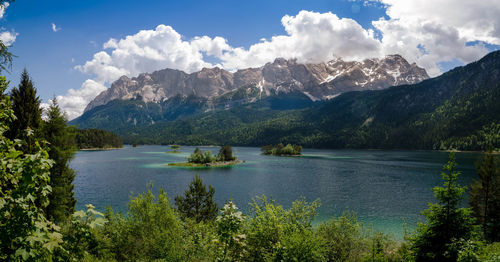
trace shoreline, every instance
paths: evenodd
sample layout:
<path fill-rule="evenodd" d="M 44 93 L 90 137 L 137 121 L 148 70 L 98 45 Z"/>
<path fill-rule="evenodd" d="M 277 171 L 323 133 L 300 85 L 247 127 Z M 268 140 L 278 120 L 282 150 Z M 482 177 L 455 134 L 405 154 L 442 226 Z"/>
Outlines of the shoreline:
<path fill-rule="evenodd" d="M 123 149 L 123 147 L 118 148 L 114 147 L 110 148 L 90 148 L 78 149 L 78 151 L 103 151 L 116 150 Z"/>
<path fill-rule="evenodd" d="M 467 150 L 445 149 L 444 150 L 438 149 L 415 149 L 393 148 L 388 149 L 380 148 L 338 148 L 308 147 L 304 147 L 303 149 L 326 150 L 361 150 L 380 151 L 384 150 L 385 151 L 422 151 L 443 152 L 447 152 L 470 153 L 485 153 L 488 151 L 472 150 Z M 194 147 L 219 147 L 212 145 L 183 145 L 181 146 Z M 240 145 L 234 145 L 234 147 L 260 148 L 262 146 Z M 169 145 L 155 144 L 142 144 L 149 146 L 167 146 Z M 493 151 L 493 154 L 500 154 L 500 151 Z M 126 145 L 132 145 L 130 144 L 123 144 Z M 299 155 L 303 157 L 303 154 Z"/>
<path fill-rule="evenodd" d="M 301 157 L 305 155 L 302 154 L 297 154 L 291 155 L 283 154 L 279 155 L 269 154 L 263 154 L 261 155 L 268 156 L 283 157 Z"/>
<path fill-rule="evenodd" d="M 238 164 L 245 163 L 245 161 L 237 160 L 233 160 L 235 161 L 231 161 L 219 162 L 202 164 L 196 163 L 183 162 L 181 163 L 171 163 L 165 164 L 170 167 L 175 167 L 194 168 L 199 168 L 226 167 L 230 167 Z"/>

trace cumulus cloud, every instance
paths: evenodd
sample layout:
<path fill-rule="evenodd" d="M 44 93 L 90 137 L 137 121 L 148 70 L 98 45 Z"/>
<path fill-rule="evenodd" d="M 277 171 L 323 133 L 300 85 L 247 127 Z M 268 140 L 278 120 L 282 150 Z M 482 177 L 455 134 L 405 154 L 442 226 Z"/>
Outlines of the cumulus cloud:
<path fill-rule="evenodd" d="M 0 4 L 0 19 L 3 18 L 4 15 L 6 10 L 9 6 L 9 3 L 2 3 L 4 4 Z"/>
<path fill-rule="evenodd" d="M 11 32 L 7 31 L 3 31 L 1 32 L 0 33 L 0 40 L 3 44 L 7 46 L 11 46 L 15 41 L 18 35 L 19 34 L 13 31 Z M 2 3 L 4 4 L 0 4 L 0 19 L 2 19 L 4 17 L 6 9 L 9 7 L 9 3 Z"/>
<path fill-rule="evenodd" d="M 56 24 L 55 23 L 51 23 L 51 27 L 53 32 L 57 32 L 61 30 L 61 28 L 56 26 Z"/>
<path fill-rule="evenodd" d="M 60 106 L 66 113 L 69 119 L 73 119 L 77 117 L 82 114 L 84 109 L 88 103 L 100 93 L 107 89 L 104 85 L 88 78 L 81 86 L 78 90 L 70 89 L 68 91 L 65 95 L 60 95 L 56 97 L 57 100 Z"/>
<path fill-rule="evenodd" d="M 493 44 L 500 45 L 500 6 L 497 0 L 483 0 L 479 1 L 461 0 L 435 0 L 423 3 L 421 0 L 379 0 L 387 6 L 386 14 L 394 20 L 398 19 L 407 22 L 413 21 L 418 22 L 426 21 L 454 28 L 458 31 L 460 37 L 468 41 L 482 41 Z"/>
<path fill-rule="evenodd" d="M 92 80 L 88 80 L 82 85 L 82 89 L 68 93 L 68 99 L 81 99 L 76 95 L 90 83 L 101 86 L 78 103 L 67 103 L 73 106 L 72 112 L 81 112 L 88 102 L 97 94 L 97 90 L 104 90 L 105 86 L 123 75 L 132 76 L 165 68 L 171 68 L 191 72 L 197 71 L 204 67 L 218 66 L 230 70 L 260 66 L 278 57 L 295 58 L 300 62 L 313 63 L 330 60 L 335 57 L 341 57 L 346 60 L 357 60 L 397 53 L 425 68 L 432 77 L 441 74 L 440 62 L 459 61 L 466 63 L 476 60 L 488 52 L 485 44 L 500 45 L 500 7 L 495 0 L 472 1 L 466 0 L 437 0 L 424 3 L 420 0 L 350 0 L 363 2 L 364 6 L 376 5 L 386 9 L 387 18 L 381 18 L 372 22 L 373 29 L 365 28 L 351 18 L 340 18 L 335 14 L 330 12 L 324 13 L 301 11 L 296 16 L 288 15 L 283 16 L 281 22 L 287 33 L 258 41 L 247 48 L 231 46 L 225 38 L 218 36 L 213 37 L 201 36 L 186 40 L 170 26 L 160 25 L 152 30 L 144 30 L 121 39 L 111 39 L 103 45 L 103 50 L 95 54 L 92 59 L 74 68 L 92 76 Z M 74 104 L 78 104 L 82 107 L 76 111 Z M 219 61 L 214 65 L 206 60 Z"/>
<path fill-rule="evenodd" d="M 192 41 L 184 41 L 179 33 L 175 31 L 172 27 L 164 25 L 159 25 L 153 30 L 143 30 L 134 35 L 131 35 L 119 40 L 115 39 L 111 39 L 103 45 L 104 49 L 109 50 L 96 53 L 91 60 L 75 68 L 81 71 L 95 76 L 95 80 L 102 83 L 109 83 L 124 75 L 134 76 L 144 72 L 149 72 L 160 69 L 167 68 L 179 69 L 188 72 L 193 72 L 201 69 L 204 67 L 213 67 L 214 65 L 204 61 L 202 52 L 208 55 L 218 55 L 229 47 L 225 39 L 218 37 L 212 39 L 207 36 L 194 38 Z"/>
<path fill-rule="evenodd" d="M 276 57 L 291 58 L 295 58 L 300 62 L 306 62 L 315 63 L 330 60 L 335 57 L 341 57 L 348 60 L 357 60 L 369 57 L 377 57 L 381 55 L 381 47 L 379 42 L 373 36 L 373 31 L 363 29 L 355 20 L 347 18 L 340 18 L 336 15 L 332 13 L 321 13 L 306 11 L 301 11 L 295 16 L 285 15 L 281 21 L 288 35 L 273 36 L 270 40 L 263 39 L 260 43 L 253 44 L 249 49 L 239 48 L 235 48 L 230 51 L 225 53 L 220 57 L 225 68 L 230 69 L 238 69 L 242 68 L 260 66 L 267 62 L 273 61 Z"/>
<path fill-rule="evenodd" d="M 382 18 L 372 23 L 382 37 L 381 42 L 384 54 L 399 53 L 411 62 L 415 62 L 426 69 L 431 76 L 439 75 L 441 71 L 438 63 L 457 60 L 466 63 L 476 60 L 486 54 L 488 50 L 483 43 L 496 44 L 500 43 L 500 7 L 492 0 L 476 1 L 436 0 L 424 5 L 420 0 L 407 0 L 403 1 L 389 0 L 379 0 L 387 7 L 386 12 L 390 19 Z"/>
<path fill-rule="evenodd" d="M 7 46 L 11 46 L 15 41 L 18 35 L 19 34 L 15 32 L 3 31 L 4 32 L 0 32 L 0 40 L 3 44 Z"/>

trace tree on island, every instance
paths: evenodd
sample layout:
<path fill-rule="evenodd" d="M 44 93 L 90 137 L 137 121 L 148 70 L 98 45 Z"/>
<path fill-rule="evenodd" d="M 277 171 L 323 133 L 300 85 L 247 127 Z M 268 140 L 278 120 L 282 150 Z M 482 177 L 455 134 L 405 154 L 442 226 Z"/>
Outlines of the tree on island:
<path fill-rule="evenodd" d="M 48 218 L 57 223 L 61 223 L 71 216 L 75 210 L 76 200 L 73 193 L 73 181 L 76 173 L 69 166 L 69 162 L 73 157 L 76 150 L 75 133 L 73 128 L 67 126 L 67 120 L 65 116 L 62 112 L 55 98 L 54 97 L 47 113 L 47 120 L 42 123 L 42 132 L 43 136 L 49 144 L 49 158 L 55 161 L 50 170 L 50 184 L 52 191 L 49 195 L 50 202 L 46 209 L 46 214 Z"/>
<path fill-rule="evenodd" d="M 175 145 L 171 145 L 170 148 L 173 150 L 166 152 L 169 153 L 180 153 L 179 148 L 180 150 L 180 145 L 173 144 Z"/>
<path fill-rule="evenodd" d="M 208 187 L 208 191 L 200 176 L 196 174 L 192 181 L 189 185 L 189 189 L 184 192 L 184 196 L 178 195 L 175 198 L 175 203 L 180 215 L 183 219 L 187 218 L 194 219 L 198 223 L 202 221 L 206 221 L 213 220 L 216 218 L 218 210 L 217 204 L 214 202 L 213 197 L 215 193 L 215 189 L 211 186 Z"/>
<path fill-rule="evenodd" d="M 429 208 L 422 213 L 427 219 L 427 223 L 419 223 L 417 229 L 416 234 L 411 238 L 412 248 L 416 261 L 457 261 L 459 254 L 459 250 L 455 247 L 460 246 L 460 242 L 472 240 L 474 228 L 474 220 L 471 215 L 472 212 L 470 208 L 458 208 L 461 202 L 467 187 L 460 186 L 457 182 L 458 177 L 461 172 L 455 170 L 456 163 L 454 153 L 450 153 L 448 163 L 444 165 L 441 175 L 444 181 L 443 186 L 436 186 L 432 190 L 439 203 L 429 203 Z"/>
<path fill-rule="evenodd" d="M 232 161 L 236 160 L 236 157 L 233 156 L 232 147 L 228 145 L 226 145 L 221 147 L 217 156 L 217 161 L 225 162 L 226 161 Z"/>
<path fill-rule="evenodd" d="M 480 180 L 475 180 L 471 186 L 469 203 L 472 208 L 473 212 L 478 224 L 481 225 L 485 239 L 490 242 L 495 242 L 500 241 L 500 159 L 494 155 L 491 148 L 486 153 L 482 155 L 480 159 L 476 164 L 476 169 Z"/>
<path fill-rule="evenodd" d="M 281 143 L 275 146 L 271 145 L 267 145 L 262 147 L 261 150 L 264 155 L 274 155 L 278 156 L 297 155 L 301 155 L 302 147 L 303 146 L 292 144 L 287 144 L 287 146 L 285 146 Z"/>
<path fill-rule="evenodd" d="M 205 151 L 204 153 L 197 147 L 193 153 L 187 159 L 189 163 L 202 164 L 212 163 L 216 161 L 216 158 L 212 155 L 211 151 Z"/>
<path fill-rule="evenodd" d="M 233 147 L 225 145 L 227 146 L 222 146 L 217 155 L 218 156 L 214 156 L 211 151 L 206 150 L 208 151 L 203 152 L 197 147 L 193 153 L 187 159 L 189 163 L 204 164 L 212 163 L 217 162 L 225 162 L 237 160 L 236 159 L 235 155 L 234 157 L 232 152 L 232 148 Z"/>

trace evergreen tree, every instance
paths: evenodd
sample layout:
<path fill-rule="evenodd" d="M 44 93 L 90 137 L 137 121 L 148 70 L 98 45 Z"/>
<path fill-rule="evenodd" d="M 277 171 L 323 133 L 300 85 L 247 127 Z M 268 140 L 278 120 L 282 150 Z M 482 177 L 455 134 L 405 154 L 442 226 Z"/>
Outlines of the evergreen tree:
<path fill-rule="evenodd" d="M 477 220 L 477 223 L 481 225 L 486 240 L 492 242 L 500 241 L 500 159 L 493 154 L 491 148 L 489 152 L 485 153 L 476 164 L 476 169 L 480 180 L 475 180 L 471 186 L 469 203 Z"/>
<path fill-rule="evenodd" d="M 50 203 L 46 209 L 46 214 L 48 218 L 55 222 L 59 223 L 65 221 L 75 210 L 76 200 L 73 195 L 73 181 L 76 173 L 69 166 L 69 162 L 72 158 L 76 149 L 75 140 L 75 133 L 72 127 L 67 127 L 67 119 L 60 109 L 54 97 L 47 113 L 47 119 L 43 124 L 42 130 L 44 138 L 49 144 L 49 158 L 55 161 L 50 171 L 50 184 L 52 188 L 52 192 L 49 196 Z"/>
<path fill-rule="evenodd" d="M 36 90 L 30 77 L 26 69 L 25 68 L 21 75 L 21 79 L 18 87 L 11 90 L 12 108 L 17 119 L 12 122 L 8 132 L 6 134 L 7 137 L 11 139 L 19 139 L 25 142 L 22 150 L 27 153 L 33 153 L 35 149 L 34 144 L 36 137 L 40 134 L 37 134 L 41 124 L 41 115 L 42 111 L 40 107 L 40 100 L 37 95 Z M 35 132 L 35 136 L 28 135 L 28 132 Z"/>
<path fill-rule="evenodd" d="M 455 171 L 456 163 L 454 153 L 450 153 L 448 164 L 445 164 L 441 173 L 444 182 L 443 186 L 434 187 L 432 190 L 439 203 L 429 203 L 429 208 L 422 213 L 427 219 L 427 223 L 419 223 L 416 234 L 411 241 L 416 261 L 456 261 L 458 256 L 458 251 L 456 247 L 456 243 L 468 241 L 472 238 L 474 220 L 471 216 L 471 212 L 470 208 L 460 208 L 458 207 L 462 200 L 466 187 L 462 187 L 457 183 L 457 179 L 461 172 Z"/>
<path fill-rule="evenodd" d="M 183 219 L 188 218 L 194 219 L 197 222 L 212 220 L 217 216 L 218 209 L 217 205 L 214 201 L 213 198 L 215 191 L 213 187 L 209 186 L 208 192 L 202 180 L 199 175 L 195 175 L 192 181 L 189 185 L 189 189 L 184 192 L 184 196 L 177 195 L 175 198 L 175 203 L 180 214 Z"/>
<path fill-rule="evenodd" d="M 52 261 L 53 253 L 56 249 L 59 249 L 62 238 L 58 227 L 46 219 L 43 209 L 47 206 L 48 202 L 47 196 L 50 191 L 50 182 L 49 172 L 52 162 L 48 157 L 47 151 L 34 139 L 33 154 L 27 154 L 18 150 L 21 141 L 17 140 L 13 141 L 4 136 L 10 123 L 15 119 L 8 96 L 3 94 L 8 84 L 5 77 L 0 76 L 0 207 L 0 261 Z"/>
<path fill-rule="evenodd" d="M 236 159 L 233 155 L 232 148 L 231 146 L 227 145 L 221 147 L 217 156 L 217 160 L 220 161 L 232 161 Z"/>

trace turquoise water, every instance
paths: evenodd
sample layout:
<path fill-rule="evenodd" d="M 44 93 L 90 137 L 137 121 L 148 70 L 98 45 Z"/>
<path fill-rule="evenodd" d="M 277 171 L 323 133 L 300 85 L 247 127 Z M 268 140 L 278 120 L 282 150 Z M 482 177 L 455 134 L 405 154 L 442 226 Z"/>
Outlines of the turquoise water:
<path fill-rule="evenodd" d="M 440 172 L 449 155 L 444 152 L 421 151 L 337 150 L 326 150 L 304 149 L 304 157 L 277 157 L 260 155 L 260 148 L 236 147 L 234 151 L 238 158 L 247 162 L 237 166 L 226 168 L 195 169 L 168 167 L 166 163 L 184 162 L 189 153 L 194 152 L 194 147 L 181 147 L 181 154 L 166 154 L 171 149 L 167 146 L 140 146 L 135 148 L 127 146 L 120 150 L 104 151 L 78 151 L 70 165 L 77 173 L 74 183 L 78 209 L 84 209 L 84 204 L 91 203 L 101 210 L 105 210 L 106 206 L 110 206 L 117 211 L 126 211 L 126 205 L 132 192 L 136 194 L 144 192 L 149 182 L 153 181 L 155 193 L 164 188 L 171 199 L 185 191 L 194 174 L 198 173 L 206 184 L 212 185 L 216 189 L 215 200 L 220 205 L 230 198 L 244 211 L 248 211 L 252 198 L 263 195 L 271 196 L 285 207 L 289 207 L 293 201 L 304 195 L 309 202 L 320 197 L 321 203 L 317 223 L 346 210 L 354 211 L 363 222 L 377 230 L 392 234 L 397 238 L 401 238 L 404 224 L 409 228 L 413 228 L 421 217 L 419 212 L 427 208 L 427 203 L 435 200 L 430 187 L 442 184 Z M 471 153 L 457 153 L 458 169 L 464 172 L 460 177 L 460 184 L 467 185 L 477 176 L 473 165 L 479 154 Z M 202 147 L 202 150 L 210 150 L 216 154 L 219 147 Z"/>

